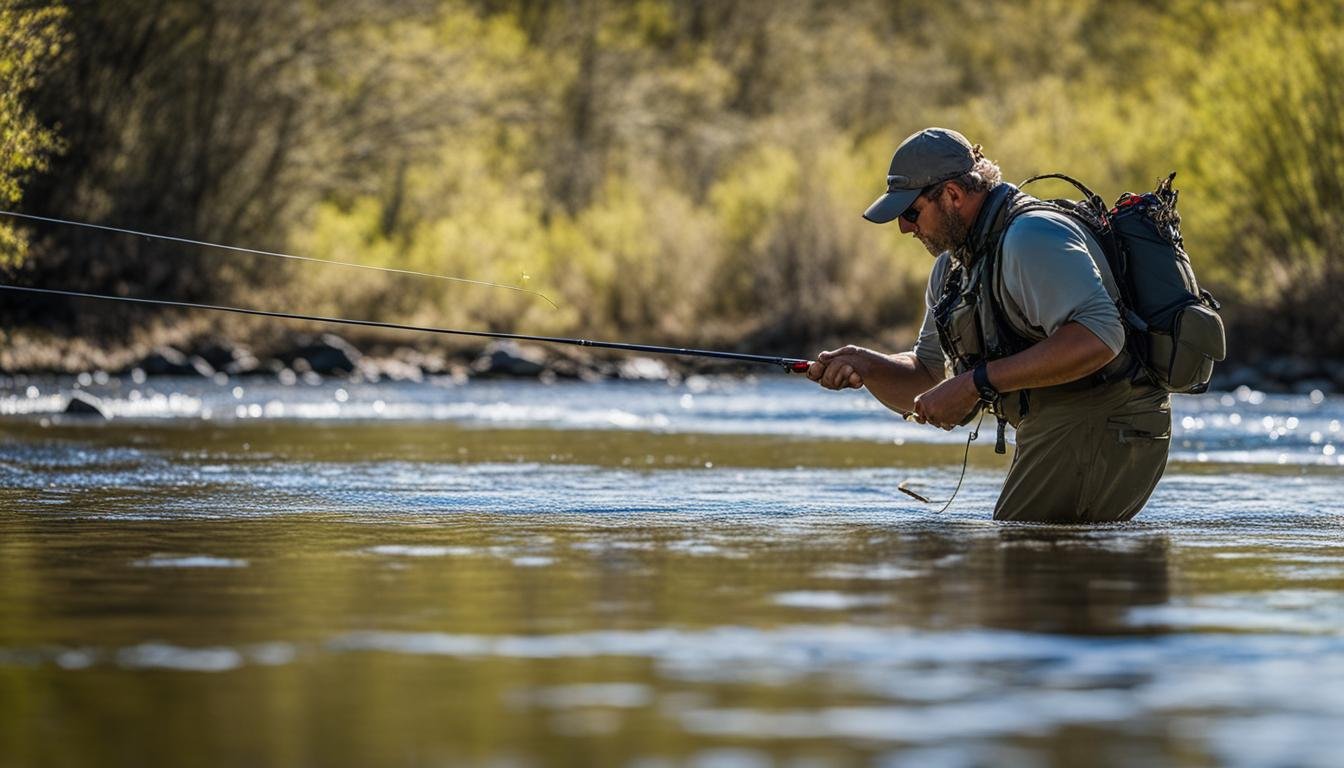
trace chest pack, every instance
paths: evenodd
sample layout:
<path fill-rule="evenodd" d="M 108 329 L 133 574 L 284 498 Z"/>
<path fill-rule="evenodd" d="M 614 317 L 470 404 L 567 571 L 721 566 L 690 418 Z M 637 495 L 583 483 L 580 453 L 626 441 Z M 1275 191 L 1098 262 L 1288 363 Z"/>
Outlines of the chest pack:
<path fill-rule="evenodd" d="M 1107 208 L 1100 197 L 1078 181 L 1062 174 L 1046 174 L 1027 179 L 1022 185 L 1044 178 L 1058 178 L 1073 184 L 1085 197 L 1080 201 L 1065 199 L 1041 200 L 1019 193 L 1002 206 L 980 250 L 967 266 L 950 270 L 934 313 L 943 349 L 959 373 L 981 362 L 1013 354 L 1039 341 L 1028 337 L 1007 318 L 1001 293 L 1001 263 L 1003 238 L 1015 217 L 1033 211 L 1051 211 L 1065 215 L 1086 229 L 1102 248 L 1117 289 L 1116 304 L 1126 332 L 1126 348 L 1118 359 L 1094 376 L 1113 380 L 1120 372 L 1141 370 L 1152 383 L 1172 393 L 1201 393 L 1208 389 L 1214 363 L 1225 358 L 1226 341 L 1217 301 L 1198 285 L 1181 237 L 1172 172 L 1153 192 L 1121 195 L 1114 206 Z"/>

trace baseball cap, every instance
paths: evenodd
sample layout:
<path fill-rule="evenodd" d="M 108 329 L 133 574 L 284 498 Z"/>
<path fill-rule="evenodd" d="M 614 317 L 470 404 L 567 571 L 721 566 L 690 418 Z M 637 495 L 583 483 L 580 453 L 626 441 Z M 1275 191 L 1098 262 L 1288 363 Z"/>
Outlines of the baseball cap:
<path fill-rule="evenodd" d="M 889 223 L 906 210 L 926 187 L 953 178 L 971 170 L 979 156 L 979 146 L 974 146 L 959 132 L 947 128 L 930 127 L 909 136 L 900 145 L 893 156 L 887 178 L 887 192 L 873 202 L 863 214 L 864 218 L 875 223 Z"/>

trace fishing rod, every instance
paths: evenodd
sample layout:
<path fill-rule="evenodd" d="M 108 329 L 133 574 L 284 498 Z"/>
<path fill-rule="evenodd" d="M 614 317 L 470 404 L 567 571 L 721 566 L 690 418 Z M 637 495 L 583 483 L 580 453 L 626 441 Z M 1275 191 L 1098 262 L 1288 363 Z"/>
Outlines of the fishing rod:
<path fill-rule="evenodd" d="M 560 337 L 453 329 L 334 317 L 298 314 L 229 306 L 131 297 L 122 297 L 91 293 L 21 286 L 0 283 L 0 290 L 46 295 L 115 301 L 190 309 L 200 309 L 272 318 L 318 322 L 437 334 L 517 340 L 669 355 L 732 360 L 780 366 L 787 372 L 801 373 L 808 371 L 810 360 L 729 352 Z M 979 426 L 978 422 L 968 438 L 960 475 L 954 491 L 937 513 L 945 512 L 955 499 L 962 485 L 969 457 L 970 444 L 978 437 Z M 938 503 L 907 487 L 909 480 L 898 484 L 897 490 L 923 503 Z"/>
<path fill-rule="evenodd" d="M 572 338 L 446 328 L 272 311 L 230 306 L 110 295 L 12 285 L 0 283 L 0 289 L 27 293 L 124 302 L 180 308 L 208 310 L 263 317 L 317 322 L 436 334 L 516 340 L 668 355 L 722 359 L 776 365 L 789 372 L 804 372 L 809 368 L 810 360 L 749 354 L 714 350 L 706 350 Z"/>
<path fill-rule="evenodd" d="M 800 373 L 809 370 L 810 360 L 730 352 L 559 337 L 467 330 L 280 312 L 231 306 L 119 296 L 13 285 L 0 283 L 0 290 L 181 308 L 207 310 L 273 318 L 327 323 L 436 334 L 527 341 L 677 356 L 732 360 L 780 366 L 787 372 Z M 510 285 L 396 268 L 383 267 L 234 246 L 70 220 L 19 213 L 0 209 L 0 215 L 112 232 L 187 244 L 300 261 L 323 263 L 381 272 L 399 274 L 506 289 L 537 296 L 556 309 L 556 304 L 541 292 Z M 962 485 L 968 462 L 970 445 L 978 436 L 978 422 L 968 438 L 959 478 L 953 491 L 938 513 L 946 511 L 955 499 Z M 907 481 L 899 484 L 897 490 L 923 503 L 937 503 L 908 487 Z"/>
<path fill-rule="evenodd" d="M 338 260 L 296 255 L 280 252 L 262 250 L 147 232 L 106 225 L 0 210 L 0 215 L 16 218 L 98 230 L 154 239 L 298 261 L 328 264 L 379 272 L 399 274 L 446 281 L 505 289 L 536 296 L 545 301 L 554 309 L 558 308 L 555 302 L 541 292 L 512 285 L 398 268 L 374 266 Z"/>

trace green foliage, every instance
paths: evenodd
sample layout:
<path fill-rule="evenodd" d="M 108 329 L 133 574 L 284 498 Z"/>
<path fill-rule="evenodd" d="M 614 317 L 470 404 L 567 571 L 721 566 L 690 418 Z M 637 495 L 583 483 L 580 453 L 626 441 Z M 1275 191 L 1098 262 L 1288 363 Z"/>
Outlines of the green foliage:
<path fill-rule="evenodd" d="M 58 25 L 64 15 L 60 8 L 34 8 L 13 0 L 3 0 L 0 4 L 0 206 L 10 210 L 22 198 L 22 183 L 31 173 L 44 169 L 48 155 L 60 147 L 55 131 L 39 122 L 25 103 L 26 96 L 39 82 L 42 67 L 60 51 L 62 39 Z M 15 264 L 26 253 L 26 242 L 7 221 L 0 224 L 0 266 Z"/>
<path fill-rule="evenodd" d="M 262 245 L 281 243 L 308 255 L 515 285 L 551 295 L 558 309 L 525 293 L 405 277 L 372 278 L 337 267 L 290 267 L 147 250 L 141 244 L 63 237 L 29 262 L 35 276 L 77 274 L 90 287 L 117 285 L 180 296 L 215 297 L 247 287 L 249 297 L 334 312 L 505 330 L 626 336 L 677 343 L 733 343 L 788 352 L 838 337 L 908 339 L 922 315 L 929 256 L 894 226 L 872 227 L 857 215 L 879 193 L 890 152 L 903 137 L 925 125 L 951 125 L 982 143 L 1010 181 L 1048 170 L 1070 172 L 1111 198 L 1178 170 L 1189 247 L 1205 280 L 1233 303 L 1301 317 L 1295 285 L 1341 285 L 1344 122 L 1337 85 L 1344 73 L 1344 13 L 1335 5 L 1282 0 L 1266 3 L 922 0 L 770 1 L 353 0 L 341 4 L 230 3 L 106 0 L 42 18 L 61 21 L 69 38 L 57 68 L 4 93 L 4 115 L 34 136 L 21 153 L 35 164 L 52 145 L 36 126 L 60 124 L 69 150 L 30 185 L 24 201 L 38 212 Z M 32 52 L 59 39 L 50 31 L 19 36 Z"/>
<path fill-rule="evenodd" d="M 1185 192 L 1202 198 L 1187 218 L 1191 246 L 1208 270 L 1245 302 L 1272 307 L 1253 324 L 1268 346 L 1309 354 L 1344 352 L 1344 333 L 1336 319 L 1318 308 L 1331 305 L 1344 287 L 1344 101 L 1338 86 L 1344 78 L 1344 10 L 1335 5 L 1282 2 L 1243 11 L 1232 24 L 1220 24 L 1216 52 L 1208 59 L 1191 93 L 1192 111 L 1201 116 L 1185 155 L 1193 174 Z"/>
<path fill-rule="evenodd" d="M 1192 92 L 1193 110 L 1206 117 L 1188 151 L 1198 190 L 1209 195 L 1209 201 L 1195 209 L 1192 230 L 1213 249 L 1225 254 L 1209 265 L 1242 290 L 1281 290 L 1319 273 L 1331 262 L 1339 262 L 1344 239 L 1344 101 L 1338 87 L 1344 76 L 1344 12 L 1318 5 L 1306 10 L 1271 6 L 1242 16 L 1238 25 L 1225 31 Z"/>

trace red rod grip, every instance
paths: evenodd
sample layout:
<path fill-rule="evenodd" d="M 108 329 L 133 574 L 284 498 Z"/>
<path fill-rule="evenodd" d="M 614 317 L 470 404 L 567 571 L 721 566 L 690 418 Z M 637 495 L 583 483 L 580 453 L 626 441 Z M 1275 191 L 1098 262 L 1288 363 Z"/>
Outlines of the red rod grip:
<path fill-rule="evenodd" d="M 807 371 L 811 364 L 809 361 L 799 361 L 789 364 L 788 369 L 789 372 L 798 373 L 802 373 Z"/>

